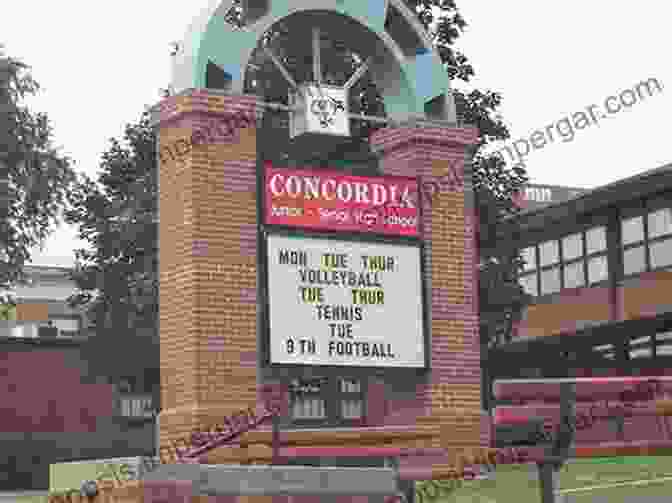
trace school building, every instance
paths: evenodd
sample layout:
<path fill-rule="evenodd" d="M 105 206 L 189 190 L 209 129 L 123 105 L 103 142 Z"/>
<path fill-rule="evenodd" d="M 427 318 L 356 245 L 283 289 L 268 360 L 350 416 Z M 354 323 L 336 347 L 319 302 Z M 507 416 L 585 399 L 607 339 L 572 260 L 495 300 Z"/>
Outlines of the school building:
<path fill-rule="evenodd" d="M 525 211 L 518 218 L 522 228 L 515 241 L 526 261 L 525 269 L 519 275 L 520 283 L 534 298 L 514 328 L 512 341 L 491 352 L 489 370 L 491 379 L 621 376 L 651 376 L 672 374 L 672 206 L 672 165 L 666 165 L 586 192 L 563 202 Z M 669 418 L 634 418 L 626 420 L 623 439 L 670 438 Z M 600 422 L 594 429 L 580 434 L 577 441 L 593 442 L 615 439 L 615 430 L 606 422 Z M 503 445 L 525 436 L 524 428 L 517 432 L 500 432 L 499 440 Z M 540 417 L 549 413 L 543 407 L 536 411 Z"/>

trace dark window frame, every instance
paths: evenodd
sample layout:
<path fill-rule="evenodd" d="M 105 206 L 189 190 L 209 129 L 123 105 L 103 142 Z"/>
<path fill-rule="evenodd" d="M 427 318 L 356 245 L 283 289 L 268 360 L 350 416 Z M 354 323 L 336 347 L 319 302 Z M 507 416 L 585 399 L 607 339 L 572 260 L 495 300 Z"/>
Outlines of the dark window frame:
<path fill-rule="evenodd" d="M 366 419 L 366 403 L 364 390 L 366 386 L 364 381 L 361 379 L 346 377 L 337 378 L 337 399 L 338 415 L 341 422 L 354 422 L 359 425 Z M 359 418 L 345 418 L 343 414 L 343 401 L 348 399 L 350 400 L 355 399 L 361 401 L 361 414 Z M 359 391 L 343 391 L 342 387 L 345 381 L 353 382 L 359 385 Z"/>
<path fill-rule="evenodd" d="M 656 194 L 645 199 L 640 199 L 635 203 L 619 211 L 618 223 L 620 232 L 619 239 L 619 251 L 621 258 L 619 272 L 620 279 L 627 279 L 634 278 L 644 273 L 672 269 L 672 264 L 652 268 L 650 250 L 652 244 L 669 240 L 672 240 L 672 231 L 654 238 L 649 238 L 649 215 L 661 209 L 668 208 L 672 208 L 672 201 L 665 199 L 665 194 Z M 641 216 L 643 229 L 643 240 L 626 244 L 623 244 L 622 231 L 622 222 L 629 219 Z M 626 274 L 625 269 L 624 257 L 625 251 L 640 247 L 644 247 L 644 269 L 641 271 L 633 272 Z"/>
<path fill-rule="evenodd" d="M 567 265 L 583 262 L 583 284 L 572 289 L 600 286 L 608 283 L 611 269 L 609 257 L 609 217 L 606 215 L 595 218 L 569 229 L 569 227 L 557 237 L 544 237 L 524 246 L 521 246 L 519 252 L 526 248 L 534 248 L 535 262 L 533 267 L 527 270 L 518 271 L 518 278 L 535 275 L 537 295 L 533 297 L 538 301 L 554 295 L 568 288 L 565 281 L 565 270 Z M 558 262 L 540 267 L 540 244 L 553 240 L 558 243 L 559 258 Z M 563 239 L 574 234 L 581 234 L 581 248 L 582 252 L 579 257 L 564 261 Z M 590 282 L 588 267 L 590 260 L 598 257 L 604 257 L 607 262 L 607 277 L 597 281 Z M 605 248 L 588 254 L 587 231 L 603 226 L 605 234 Z M 541 276 L 542 272 L 549 270 L 559 268 L 560 282 L 560 289 L 550 292 L 542 293 Z"/>
<path fill-rule="evenodd" d="M 295 377 L 288 380 L 288 385 L 290 398 L 289 409 L 289 418 L 291 427 L 305 428 L 316 427 L 359 427 L 364 426 L 367 414 L 366 388 L 368 383 L 363 377 L 340 375 L 338 376 L 314 376 L 303 378 Z M 323 384 L 320 391 L 304 393 L 304 396 L 320 398 L 324 400 L 325 412 L 325 418 L 294 418 L 294 405 L 298 397 L 292 388 L 291 381 L 296 379 L 308 381 L 321 380 Z M 342 400 L 356 398 L 360 400 L 362 404 L 361 414 L 360 418 L 343 418 Z M 341 385 L 345 380 L 359 383 L 360 390 L 356 392 L 346 392 L 341 390 Z"/>
<path fill-rule="evenodd" d="M 672 233 L 667 235 L 661 236 L 648 240 L 647 239 L 646 254 L 646 262 L 648 266 L 647 272 L 654 272 L 663 270 L 667 270 L 672 268 L 672 263 L 666 265 L 655 267 L 651 267 L 651 257 L 650 252 L 651 244 L 656 244 L 660 242 L 668 241 L 672 241 Z"/>
<path fill-rule="evenodd" d="M 562 272 L 561 285 L 561 289 L 568 288 L 582 288 L 587 286 L 587 261 L 585 256 L 565 262 L 563 262 L 561 268 Z M 571 287 L 566 286 L 565 270 L 567 266 L 571 266 L 580 262 L 583 266 L 583 283 L 577 286 Z"/>
<path fill-rule="evenodd" d="M 315 426 L 319 426 L 329 419 L 330 415 L 330 400 L 328 400 L 329 395 L 330 379 L 323 377 L 311 377 L 306 379 L 296 378 L 291 379 L 288 383 L 289 395 L 290 399 L 289 406 L 289 416 L 293 425 L 306 427 Z M 294 408 L 296 401 L 300 398 L 308 399 L 313 398 L 318 398 L 324 400 L 325 410 L 325 418 L 296 418 L 294 415 Z M 295 380 L 304 381 L 308 382 L 315 381 L 320 382 L 321 389 L 314 392 L 305 392 L 297 393 L 292 382 Z"/>
<path fill-rule="evenodd" d="M 559 262 L 548 266 L 546 266 L 537 270 L 538 282 L 538 288 L 539 296 L 547 295 L 551 295 L 558 292 L 562 290 L 563 280 L 563 270 L 561 262 Z M 554 269 L 559 269 L 559 280 L 560 286 L 559 290 L 555 291 L 542 293 L 542 289 L 541 287 L 542 283 L 541 278 L 543 273 Z"/>
<path fill-rule="evenodd" d="M 648 198 L 646 205 L 646 213 L 647 227 L 650 214 L 654 213 L 659 210 L 666 209 L 672 209 L 672 194 L 665 194 L 661 195 L 658 195 Z M 667 238 L 672 237 L 672 228 L 667 234 L 663 234 L 654 238 L 649 238 L 650 241 L 655 241 L 662 238 Z M 648 233 L 647 236 L 648 239 Z"/>
<path fill-rule="evenodd" d="M 156 394 L 145 390 L 146 386 L 144 376 L 134 375 L 126 375 L 116 378 L 117 389 L 116 390 L 114 419 L 119 423 L 124 424 L 129 427 L 141 426 L 155 421 L 155 416 L 158 408 L 158 404 Z M 127 415 L 123 414 L 122 400 L 129 398 L 150 398 L 153 412 L 151 416 L 139 415 Z M 122 389 L 123 380 L 129 382 L 129 390 Z"/>
<path fill-rule="evenodd" d="M 585 286 L 589 287 L 593 287 L 606 284 L 609 280 L 609 270 L 610 268 L 609 263 L 608 248 L 602 252 L 598 252 L 586 255 L 585 260 L 585 274 L 587 279 Z M 599 257 L 605 257 L 607 264 L 607 276 L 603 279 L 591 282 L 589 279 L 588 267 L 588 263 L 592 258 L 596 258 Z"/>
<path fill-rule="evenodd" d="M 73 332 L 76 332 L 75 336 L 81 335 L 83 331 L 84 327 L 84 317 L 80 314 L 59 314 L 51 315 L 50 313 L 48 320 L 54 322 L 58 320 L 63 320 L 76 321 L 79 328 Z M 58 333 L 59 338 L 61 330 L 59 328 Z"/>

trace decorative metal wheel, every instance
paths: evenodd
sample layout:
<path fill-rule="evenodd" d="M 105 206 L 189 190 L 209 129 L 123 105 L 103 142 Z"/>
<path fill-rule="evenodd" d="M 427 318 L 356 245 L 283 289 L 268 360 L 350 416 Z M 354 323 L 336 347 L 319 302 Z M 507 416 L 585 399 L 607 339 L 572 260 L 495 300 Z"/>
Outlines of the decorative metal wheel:
<path fill-rule="evenodd" d="M 268 108 L 287 109 L 292 113 L 292 135 L 297 136 L 310 132 L 349 137 L 349 119 L 356 118 L 377 122 L 438 119 L 455 122 L 454 108 L 447 74 L 430 40 L 414 14 L 402 0 L 261 0 L 241 0 L 239 12 L 239 29 L 233 28 L 227 20 L 233 6 L 238 7 L 238 2 L 214 0 L 193 23 L 183 42 L 174 53 L 172 88 L 176 94 L 191 88 L 221 89 L 243 95 L 249 82 L 253 93 L 264 96 L 265 101 L 284 101 L 282 96 L 269 97 L 279 85 L 269 86 L 261 92 L 255 68 L 265 64 L 258 57 L 260 53 L 271 62 L 287 84 L 291 98 L 286 105 L 267 103 Z M 381 96 L 387 118 L 381 117 L 383 110 L 376 110 L 374 116 L 364 117 L 349 109 L 353 89 L 365 74 L 374 82 Z M 323 66 L 324 42 L 330 42 L 333 50 L 343 43 L 361 57 L 346 75 L 330 75 L 330 69 Z M 281 54 L 275 52 L 282 44 L 274 44 L 274 37 L 283 30 L 292 49 Z M 296 65 L 296 58 L 301 55 L 309 57 L 313 65 Z M 305 67 L 299 74 L 292 72 L 301 66 Z"/>
<path fill-rule="evenodd" d="M 262 95 L 265 101 L 276 103 L 275 108 L 289 112 L 290 138 L 312 133 L 346 137 L 352 136 L 350 120 L 355 119 L 376 123 L 388 123 L 378 90 L 367 72 L 373 59 L 371 55 L 363 56 L 334 35 L 333 30 L 319 25 L 329 23 L 328 17 L 307 15 L 297 16 L 280 27 L 280 36 L 262 41 L 251 58 L 245 87 L 252 93 Z M 287 47 L 297 50 L 298 54 L 288 54 Z M 375 110 L 373 115 L 363 114 L 366 109 Z M 313 18 L 310 24 L 306 22 L 306 17 Z"/>

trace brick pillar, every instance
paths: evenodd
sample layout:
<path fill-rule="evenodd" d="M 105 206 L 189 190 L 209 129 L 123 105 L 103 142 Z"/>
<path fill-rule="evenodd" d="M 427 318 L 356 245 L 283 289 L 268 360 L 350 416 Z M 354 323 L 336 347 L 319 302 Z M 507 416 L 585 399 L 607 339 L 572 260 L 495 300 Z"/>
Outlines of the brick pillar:
<path fill-rule="evenodd" d="M 256 279 L 256 181 L 258 104 L 255 97 L 211 94 L 201 90 L 166 99 L 158 108 L 159 201 L 160 345 L 162 407 L 159 437 L 162 449 L 171 441 L 189 437 L 193 430 L 205 429 L 222 422 L 223 416 L 256 403 Z M 232 117 L 249 118 L 244 125 Z"/>
<path fill-rule="evenodd" d="M 488 441 L 483 435 L 480 388 L 480 352 L 478 328 L 478 306 L 476 228 L 473 191 L 470 172 L 464 170 L 466 150 L 477 141 L 477 132 L 472 129 L 460 129 L 449 127 L 410 127 L 378 130 L 371 138 L 371 148 L 379 154 L 383 171 L 387 175 L 419 176 L 424 187 L 424 193 L 434 197 L 424 199 L 422 229 L 425 248 L 425 277 L 431 313 L 431 370 L 424 385 L 420 386 L 418 399 L 424 402 L 425 414 L 418 422 L 436 431 L 437 436 L 432 446 L 452 449 L 475 448 Z M 440 191 L 434 190 L 431 182 L 439 182 Z"/>

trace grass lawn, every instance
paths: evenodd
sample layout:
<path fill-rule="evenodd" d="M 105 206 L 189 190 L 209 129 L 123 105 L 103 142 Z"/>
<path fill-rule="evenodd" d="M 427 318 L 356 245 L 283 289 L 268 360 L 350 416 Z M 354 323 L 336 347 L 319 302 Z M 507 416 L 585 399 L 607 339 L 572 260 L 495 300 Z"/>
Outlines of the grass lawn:
<path fill-rule="evenodd" d="M 654 479 L 665 478 L 670 480 L 637 485 L 623 485 L 611 488 L 596 488 L 589 490 L 564 493 L 566 503 L 586 503 L 590 502 L 619 503 L 667 502 L 672 501 L 672 457 L 632 457 L 572 460 L 561 470 L 560 481 L 560 491 Z M 536 464 L 502 466 L 497 468 L 496 474 L 492 480 L 466 481 L 462 487 L 441 499 L 441 503 L 539 503 L 540 499 Z"/>

